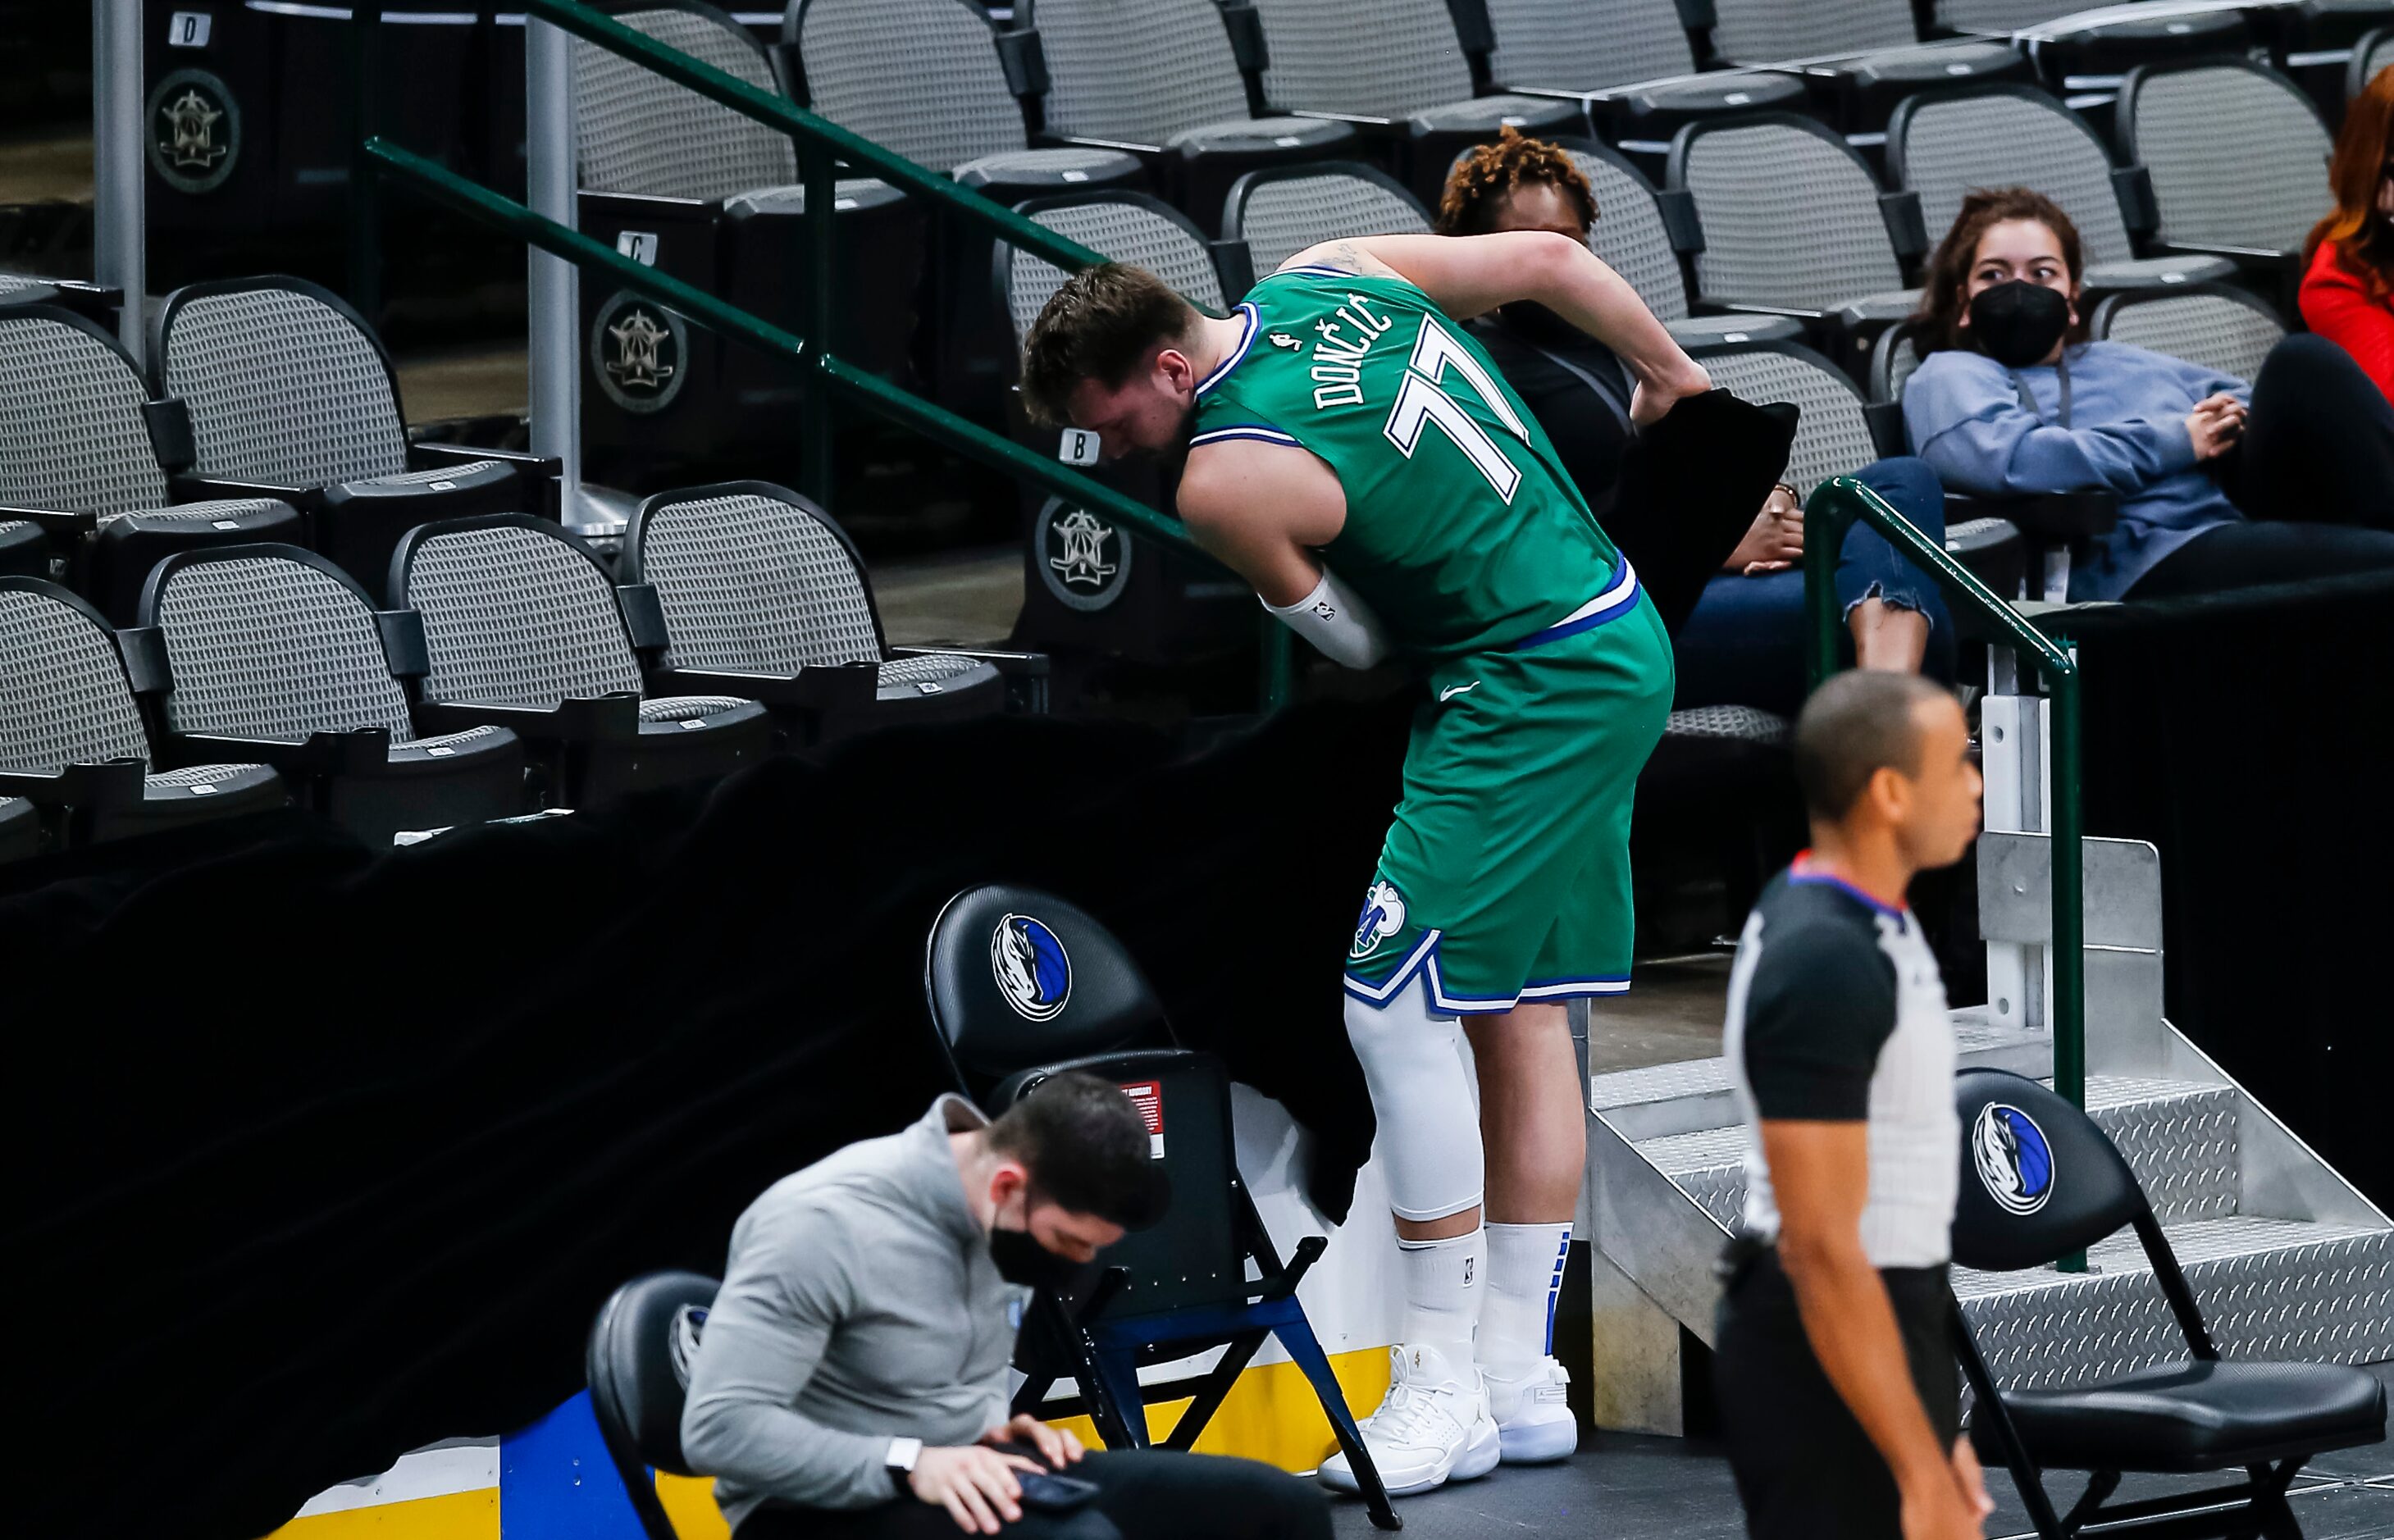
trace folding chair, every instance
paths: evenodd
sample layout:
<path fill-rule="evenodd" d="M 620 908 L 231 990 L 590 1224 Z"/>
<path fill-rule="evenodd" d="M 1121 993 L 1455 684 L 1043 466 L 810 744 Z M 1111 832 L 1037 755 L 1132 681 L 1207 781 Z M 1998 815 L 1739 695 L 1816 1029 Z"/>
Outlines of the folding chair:
<path fill-rule="evenodd" d="M 2387 1430 L 2385 1389 L 2364 1370 L 2335 1364 L 2222 1361 L 2161 1224 L 2128 1164 L 2093 1119 L 2042 1084 L 2006 1072 L 1970 1068 L 1955 1078 L 1962 1175 L 1953 1233 L 1953 1261 L 1966 1269 L 2008 1270 L 2045 1266 L 2130 1226 L 2185 1341 L 2186 1356 L 2067 1389 L 2003 1390 L 1958 1310 L 1953 1323 L 1955 1345 L 1975 1401 L 1970 1435 L 1982 1459 L 2007 1467 L 2043 1540 L 2067 1540 L 2098 1526 L 2106 1535 L 2146 1530 L 2186 1535 L 2207 1511 L 2203 1534 L 2300 1534 L 2285 1490 L 2308 1460 L 2322 1453 L 2377 1442 Z M 2199 1473 L 2241 1468 L 2244 1481 L 2137 1502 L 2109 1504 L 2124 1472 Z M 2066 1517 L 2057 1517 L 2044 1477 L 2056 1468 L 2089 1471 L 2089 1485 Z"/>
<path fill-rule="evenodd" d="M 585 1371 L 592 1409 L 606 1449 L 648 1540 L 681 1540 L 657 1497 L 652 1470 L 693 1476 L 683 1455 L 679 1429 L 689 1385 L 691 1356 L 698 1349 L 708 1310 L 719 1289 L 719 1281 L 691 1272 L 671 1271 L 642 1275 L 623 1284 L 602 1304 L 588 1336 Z"/>
<path fill-rule="evenodd" d="M 1227 1346 L 1222 1361 L 1201 1378 L 1166 1446 L 1190 1449 L 1266 1337 L 1276 1337 L 1310 1383 L 1352 1464 L 1375 1526 L 1399 1528 L 1380 1479 L 1295 1290 L 1326 1244 L 1309 1236 L 1283 1265 L 1236 1166 L 1228 1073 L 1215 1057 L 1178 1046 L 1160 1004 L 1126 950 L 1079 908 L 1045 893 L 998 884 L 959 892 L 934 921 L 927 945 L 925 990 L 932 1029 L 961 1088 L 996 1113 L 1051 1074 L 1075 1069 L 1121 1084 L 1147 1115 L 1153 1152 L 1173 1182 L 1173 1205 L 1165 1220 L 1109 1248 L 1101 1273 L 1063 1293 L 1038 1294 L 1018 1347 L 1018 1366 L 1029 1376 L 1013 1402 L 1017 1412 L 1037 1412 L 1057 1378 L 1073 1377 L 1105 1443 L 1117 1449 L 1148 1443 L 1143 1404 L 1189 1393 L 1190 1387 L 1141 1389 L 1137 1368 Z"/>

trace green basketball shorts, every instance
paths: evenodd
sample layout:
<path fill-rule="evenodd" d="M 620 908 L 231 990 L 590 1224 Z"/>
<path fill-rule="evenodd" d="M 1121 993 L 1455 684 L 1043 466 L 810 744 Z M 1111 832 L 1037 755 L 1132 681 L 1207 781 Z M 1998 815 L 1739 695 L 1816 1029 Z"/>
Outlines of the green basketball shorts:
<path fill-rule="evenodd" d="M 1401 798 L 1350 944 L 1344 986 L 1353 997 L 1384 1005 L 1419 976 L 1434 1014 L 1501 1013 L 1520 1003 L 1625 993 L 1635 936 L 1628 845 L 1636 779 L 1664 731 L 1674 691 L 1671 646 L 1659 614 L 1628 573 L 1629 596 L 1609 595 L 1508 650 L 1474 652 L 1438 665 L 1411 732 Z"/>

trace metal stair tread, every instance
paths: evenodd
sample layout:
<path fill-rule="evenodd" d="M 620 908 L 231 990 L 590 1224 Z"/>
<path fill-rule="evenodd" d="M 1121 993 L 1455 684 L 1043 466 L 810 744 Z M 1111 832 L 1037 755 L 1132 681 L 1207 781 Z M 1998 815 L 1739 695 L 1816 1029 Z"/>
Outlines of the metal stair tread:
<path fill-rule="evenodd" d="M 1717 1056 L 1611 1073 L 1590 1077 L 1590 1106 L 1598 1112 L 1677 1099 L 1727 1093 L 1730 1085 L 1725 1060 Z M 1955 1012 L 1957 1048 L 1965 1056 L 2029 1046 L 2049 1040 L 2046 1033 L 1988 1026 L 1973 1012 Z"/>
<path fill-rule="evenodd" d="M 2164 1232 L 2182 1267 L 2191 1270 L 2203 1263 L 2376 1235 L 2394 1249 L 2394 1230 L 2240 1215 L 2222 1218 L 2163 1223 Z M 2078 1287 L 2096 1278 L 2115 1274 L 2150 1273 L 2151 1268 L 2133 1231 L 2124 1229 L 2088 1248 L 2088 1273 L 2062 1273 L 2049 1267 L 1992 1273 L 1956 1266 L 1951 1273 L 1955 1296 L 1964 1301 L 2043 1289 Z"/>

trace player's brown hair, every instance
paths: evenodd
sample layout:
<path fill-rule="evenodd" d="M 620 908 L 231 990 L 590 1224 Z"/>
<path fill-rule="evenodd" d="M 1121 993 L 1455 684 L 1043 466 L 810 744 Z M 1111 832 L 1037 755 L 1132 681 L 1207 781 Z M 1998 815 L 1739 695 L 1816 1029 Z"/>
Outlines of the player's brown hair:
<path fill-rule="evenodd" d="M 2323 242 L 2335 244 L 2335 261 L 2361 282 L 2370 298 L 2384 303 L 2394 291 L 2394 219 L 2377 211 L 2375 200 L 2382 179 L 2394 172 L 2394 65 L 2379 70 L 2362 92 L 2350 102 L 2330 162 L 2330 182 L 2336 207 L 2309 232 L 2305 248 L 2307 265 Z"/>
<path fill-rule="evenodd" d="M 2024 219 L 2045 224 L 2057 237 L 2074 290 L 2085 272 L 2081 237 L 2070 217 L 2051 198 L 2026 187 L 1973 190 L 1966 194 L 1953 224 L 1928 262 L 1919 308 L 1912 318 L 1921 328 L 1918 345 L 1922 352 L 1972 348 L 1973 342 L 1958 324 L 1967 307 L 1965 294 L 1981 238 L 1993 224 Z M 2069 335 L 2072 341 L 2083 340 L 2086 332 L 2084 315 Z"/>
<path fill-rule="evenodd" d="M 1566 151 L 1548 141 L 1523 137 L 1515 127 L 1506 126 L 1495 143 L 1479 146 L 1467 153 L 1454 167 L 1443 190 L 1435 228 L 1442 235 L 1485 234 L 1493 225 L 1500 198 L 1521 186 L 1556 186 L 1573 204 L 1583 228 L 1594 226 L 1599 211 L 1590 184 Z"/>
<path fill-rule="evenodd" d="M 1084 380 L 1095 378 L 1110 388 L 1118 388 L 1154 346 L 1188 337 L 1197 318 L 1188 302 L 1161 279 L 1144 269 L 1108 261 L 1069 277 L 1046 304 L 1026 338 L 1020 385 L 1025 408 L 1035 421 L 1054 427 L 1067 423 L 1070 393 Z"/>

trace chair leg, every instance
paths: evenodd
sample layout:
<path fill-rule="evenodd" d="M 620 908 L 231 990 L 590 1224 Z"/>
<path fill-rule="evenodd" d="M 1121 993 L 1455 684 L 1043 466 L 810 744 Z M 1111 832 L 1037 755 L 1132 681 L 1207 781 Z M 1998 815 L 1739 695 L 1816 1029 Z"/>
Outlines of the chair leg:
<path fill-rule="evenodd" d="M 1196 1396 L 1177 1423 L 1164 1447 L 1183 1451 L 1189 1450 L 1214 1415 L 1240 1375 L 1269 1335 L 1268 1329 L 1257 1329 L 1232 1339 L 1221 1360 L 1208 1375 Z"/>
<path fill-rule="evenodd" d="M 1389 1501 L 1386 1489 L 1345 1401 L 1343 1392 L 1326 1357 L 1308 1323 L 1301 1320 L 1274 1328 L 1274 1334 L 1313 1388 L 1355 1475 L 1374 1527 L 1392 1532 L 1402 1526 Z"/>
<path fill-rule="evenodd" d="M 1099 1434 L 1109 1449 L 1131 1449 L 1147 1447 L 1150 1441 L 1134 1352 L 1098 1349 L 1093 1346 L 1088 1356 L 1094 1374 L 1081 1385 Z M 1102 1418 L 1098 1415 L 1101 1403 L 1109 1415 Z"/>

